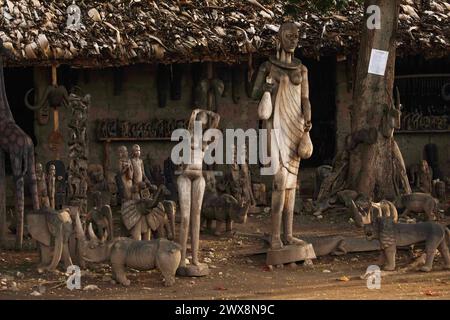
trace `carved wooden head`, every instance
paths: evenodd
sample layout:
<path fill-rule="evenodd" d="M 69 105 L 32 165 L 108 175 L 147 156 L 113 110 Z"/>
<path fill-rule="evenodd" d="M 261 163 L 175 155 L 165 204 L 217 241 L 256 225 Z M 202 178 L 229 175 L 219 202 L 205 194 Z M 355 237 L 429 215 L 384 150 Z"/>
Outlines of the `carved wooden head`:
<path fill-rule="evenodd" d="M 123 146 L 118 147 L 118 155 L 120 159 L 127 159 L 128 157 L 128 151 L 126 146 L 122 145 Z"/>
<path fill-rule="evenodd" d="M 297 47 L 299 40 L 299 32 L 298 28 L 295 24 L 290 22 L 286 22 L 281 25 L 279 30 L 279 34 L 278 35 L 281 47 L 284 51 L 290 53 L 294 53 L 294 52 Z"/>
<path fill-rule="evenodd" d="M 36 175 L 42 175 L 43 171 L 43 165 L 40 163 L 36 163 L 35 169 L 36 173 Z"/>
<path fill-rule="evenodd" d="M 138 144 L 134 144 L 136 145 L 133 145 L 132 150 L 132 156 L 136 158 L 140 158 L 141 154 L 141 149 L 139 145 Z"/>
<path fill-rule="evenodd" d="M 55 165 L 51 164 L 49 167 L 48 172 L 50 176 L 55 176 L 56 174 L 56 169 Z"/>

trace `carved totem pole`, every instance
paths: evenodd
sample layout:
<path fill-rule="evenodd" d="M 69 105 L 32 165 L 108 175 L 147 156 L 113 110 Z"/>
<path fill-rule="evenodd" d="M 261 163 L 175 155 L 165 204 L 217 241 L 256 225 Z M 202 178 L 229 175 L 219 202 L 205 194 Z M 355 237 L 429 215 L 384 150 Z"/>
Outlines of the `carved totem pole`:
<path fill-rule="evenodd" d="M 68 197 L 69 205 L 78 206 L 82 214 L 86 214 L 87 210 L 88 164 L 88 151 L 87 128 L 87 116 L 90 103 L 90 94 L 82 98 L 72 93 L 69 97 L 69 104 L 72 114 L 72 118 L 69 124 L 69 140 L 68 144 L 69 148 L 68 186 Z"/>
<path fill-rule="evenodd" d="M 200 122 L 202 127 L 202 132 L 210 128 L 217 128 L 221 117 L 215 112 L 199 109 L 195 109 L 191 115 L 188 128 L 190 132 L 191 146 L 191 152 L 189 162 L 182 165 L 181 174 L 177 177 L 177 182 L 181 215 L 180 236 L 179 242 L 182 246 L 180 267 L 176 272 L 181 276 L 203 276 L 209 273 L 208 266 L 199 262 L 198 255 L 199 246 L 200 220 L 201 210 L 205 188 L 205 181 L 202 170 L 204 154 L 207 147 L 207 142 L 203 142 L 202 137 L 195 137 L 194 132 L 194 122 Z M 187 241 L 189 230 L 190 226 L 192 258 L 191 265 L 186 266 L 186 257 Z"/>
<path fill-rule="evenodd" d="M 297 26 L 292 23 L 285 23 L 280 26 L 276 57 L 272 57 L 259 68 L 252 95 L 256 99 L 261 99 L 258 109 L 259 119 L 264 120 L 267 130 L 273 133 L 268 149 L 272 160 L 273 176 L 271 213 L 272 217 L 272 229 L 270 241 L 271 250 L 269 250 L 266 263 L 270 265 L 275 265 L 316 258 L 311 245 L 293 236 L 293 220 L 298 171 L 301 159 L 306 159 L 311 156 L 313 147 L 309 134 L 311 127 L 311 108 L 309 98 L 308 69 L 298 59 L 294 58 L 294 51 L 298 44 L 299 35 Z M 283 224 L 283 237 L 281 237 L 281 230 Z"/>

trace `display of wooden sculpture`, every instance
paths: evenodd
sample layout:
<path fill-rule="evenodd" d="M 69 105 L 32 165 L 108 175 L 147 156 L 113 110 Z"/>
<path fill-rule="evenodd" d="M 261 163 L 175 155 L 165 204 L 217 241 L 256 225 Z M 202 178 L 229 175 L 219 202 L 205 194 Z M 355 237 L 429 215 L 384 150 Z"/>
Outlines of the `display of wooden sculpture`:
<path fill-rule="evenodd" d="M 284 245 L 295 245 L 299 248 L 308 246 L 305 242 L 294 237 L 292 232 L 295 198 L 297 183 L 297 177 L 301 159 L 306 159 L 311 156 L 313 148 L 309 135 L 311 127 L 311 108 L 309 97 L 308 70 L 298 59 L 294 58 L 294 52 L 297 47 L 299 38 L 297 25 L 291 23 L 284 23 L 279 30 L 278 49 L 276 57 L 271 57 L 269 61 L 263 63 L 259 69 L 252 93 L 253 98 L 261 99 L 258 109 L 259 119 L 264 120 L 267 130 L 275 129 L 275 141 L 271 141 L 268 149 L 275 167 L 273 179 L 272 202 L 272 213 L 271 250 L 281 250 Z M 291 261 L 274 260 L 280 263 L 273 263 L 268 259 L 267 264 L 277 264 L 298 261 L 299 256 L 294 253 Z M 311 246 L 312 254 L 307 254 L 307 258 L 315 257 Z M 284 233 L 282 240 L 281 235 L 282 221 Z M 274 148 L 275 142 L 278 147 L 278 153 Z M 299 250 L 293 246 L 294 251 Z"/>
<path fill-rule="evenodd" d="M 184 276 L 203 276 L 208 274 L 209 270 L 207 265 L 199 262 L 198 256 L 201 210 L 205 186 L 205 180 L 202 172 L 203 158 L 207 143 L 198 138 L 194 138 L 194 122 L 200 122 L 203 130 L 210 128 L 217 128 L 221 117 L 215 112 L 199 109 L 195 109 L 191 115 L 188 128 L 191 134 L 191 149 L 190 162 L 182 165 L 182 171 L 177 180 L 181 218 L 179 241 L 182 247 L 181 254 L 181 262 L 177 274 Z M 192 258 L 191 265 L 186 265 L 186 257 L 187 241 L 189 230 L 190 226 Z"/>
<path fill-rule="evenodd" d="M 80 207 L 80 213 L 84 216 L 87 212 L 88 166 L 88 144 L 86 130 L 87 132 L 87 118 L 90 105 L 90 95 L 85 95 L 84 97 L 80 97 L 74 94 L 70 94 L 69 99 L 69 106 L 71 111 L 72 117 L 69 124 L 69 142 L 68 140 L 69 154 L 68 181 L 68 200 L 70 205 L 75 205 Z"/>
<path fill-rule="evenodd" d="M 179 128 L 187 128 L 187 120 L 167 119 L 153 119 L 142 122 L 138 122 L 122 121 L 118 119 L 104 119 L 97 121 L 97 139 L 107 141 L 117 139 L 143 140 L 162 139 L 170 139 L 172 132 Z"/>
<path fill-rule="evenodd" d="M 5 83 L 3 71 L 3 55 L 12 55 L 8 50 L 4 48 L 2 40 L 0 38 L 0 154 L 0 175 L 4 176 L 5 166 L 5 153 L 9 153 L 15 188 L 15 201 L 17 226 L 16 231 L 16 247 L 22 249 L 24 222 L 24 192 L 25 178 L 27 178 L 28 184 L 32 197 L 33 209 L 37 211 L 40 207 L 35 170 L 35 163 L 34 146 L 31 139 L 16 123 L 12 115 L 6 94 Z M 2 179 L 0 182 L 0 196 L 5 197 L 6 180 Z M 0 238 L 4 237 L 5 226 L 0 226 Z M 3 206 L 6 202 L 6 198 L 0 199 Z M 6 214 L 5 210 L 1 210 L 0 214 Z M 0 220 L 6 222 L 6 218 Z"/>

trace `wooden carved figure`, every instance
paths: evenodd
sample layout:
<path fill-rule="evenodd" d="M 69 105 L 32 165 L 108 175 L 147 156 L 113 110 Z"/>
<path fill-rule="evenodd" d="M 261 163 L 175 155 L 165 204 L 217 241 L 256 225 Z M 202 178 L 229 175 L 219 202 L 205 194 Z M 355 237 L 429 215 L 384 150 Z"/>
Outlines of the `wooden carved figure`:
<path fill-rule="evenodd" d="M 426 160 L 422 160 L 417 179 L 417 183 L 416 187 L 418 188 L 420 192 L 431 194 L 432 192 L 432 173 L 427 161 Z"/>
<path fill-rule="evenodd" d="M 145 173 L 144 164 L 143 160 L 141 158 L 141 150 L 139 145 L 135 144 L 132 148 L 132 153 L 131 162 L 133 170 L 133 183 L 132 198 L 136 200 L 141 198 L 140 192 L 148 187 L 152 186 L 151 190 L 156 192 L 157 187 L 152 185 Z"/>
<path fill-rule="evenodd" d="M 55 209 L 55 194 L 56 174 L 56 168 L 53 164 L 49 166 L 47 182 L 47 189 L 49 197 L 50 207 L 50 208 Z"/>
<path fill-rule="evenodd" d="M 130 160 L 128 156 L 128 151 L 126 146 L 121 146 L 118 148 L 119 158 L 120 181 L 123 187 L 123 192 L 122 196 L 124 201 L 131 200 L 132 198 L 133 176 L 133 167 Z"/>
<path fill-rule="evenodd" d="M 272 218 L 271 249 L 281 249 L 283 244 L 290 244 L 303 245 L 305 242 L 293 236 L 293 219 L 298 170 L 301 158 L 306 159 L 311 156 L 313 147 L 309 136 L 309 132 L 312 126 L 311 121 L 311 108 L 309 97 L 308 70 L 300 61 L 294 57 L 294 51 L 298 44 L 299 37 L 297 25 L 291 23 L 284 23 L 279 30 L 279 43 L 276 57 L 271 57 L 269 61 L 263 63 L 259 69 L 252 94 L 254 99 L 261 99 L 258 112 L 260 119 L 265 121 L 266 128 L 270 130 L 274 129 L 276 139 L 269 144 L 270 155 L 275 166 L 273 180 L 272 203 Z M 282 240 L 280 233 L 283 221 L 284 235 Z M 275 142 L 279 148 L 273 147 Z"/>
<path fill-rule="evenodd" d="M 50 203 L 48 193 L 47 182 L 47 178 L 42 165 L 41 163 L 37 163 L 36 166 L 36 177 L 38 188 L 38 193 L 40 206 L 43 208 L 48 208 L 50 207 Z"/>
<path fill-rule="evenodd" d="M 194 137 L 194 122 L 200 122 L 202 127 L 202 131 L 211 128 L 217 128 L 221 117 L 215 112 L 200 109 L 196 109 L 192 112 L 188 128 L 191 134 L 191 153 L 189 163 L 183 164 L 182 171 L 177 180 L 180 208 L 181 214 L 180 237 L 179 242 L 182 248 L 181 253 L 181 260 L 178 274 L 186 276 L 202 276 L 208 273 L 208 266 L 200 263 L 198 257 L 200 225 L 200 216 L 205 186 L 205 181 L 202 171 L 203 158 L 207 143 L 202 141 L 201 137 Z M 186 253 L 189 228 L 190 228 L 192 257 L 191 265 L 186 267 Z"/>

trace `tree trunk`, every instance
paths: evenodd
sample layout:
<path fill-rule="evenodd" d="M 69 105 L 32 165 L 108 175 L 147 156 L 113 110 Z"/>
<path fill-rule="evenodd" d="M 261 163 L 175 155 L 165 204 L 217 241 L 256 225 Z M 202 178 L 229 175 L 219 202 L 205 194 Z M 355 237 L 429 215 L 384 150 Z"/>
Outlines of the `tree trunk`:
<path fill-rule="evenodd" d="M 6 239 L 6 191 L 5 168 L 5 155 L 4 151 L 0 148 L 0 248 L 3 244 L 3 243 Z"/>
<path fill-rule="evenodd" d="M 366 24 L 367 13 L 363 22 L 353 99 L 353 106 L 351 123 L 352 135 L 347 184 L 349 188 L 378 200 L 383 199 L 392 199 L 399 195 L 399 187 L 396 180 L 402 179 L 403 188 L 409 193 L 409 189 L 403 159 L 392 134 L 386 133 L 386 126 L 397 127 L 391 124 L 394 119 L 391 112 L 395 112 L 393 89 L 395 69 L 396 46 L 395 42 L 399 11 L 400 0 L 366 0 L 364 8 L 365 13 L 369 5 L 377 5 L 381 12 L 381 29 L 369 29 Z M 384 76 L 369 74 L 368 70 L 372 49 L 388 51 L 389 55 Z"/>

